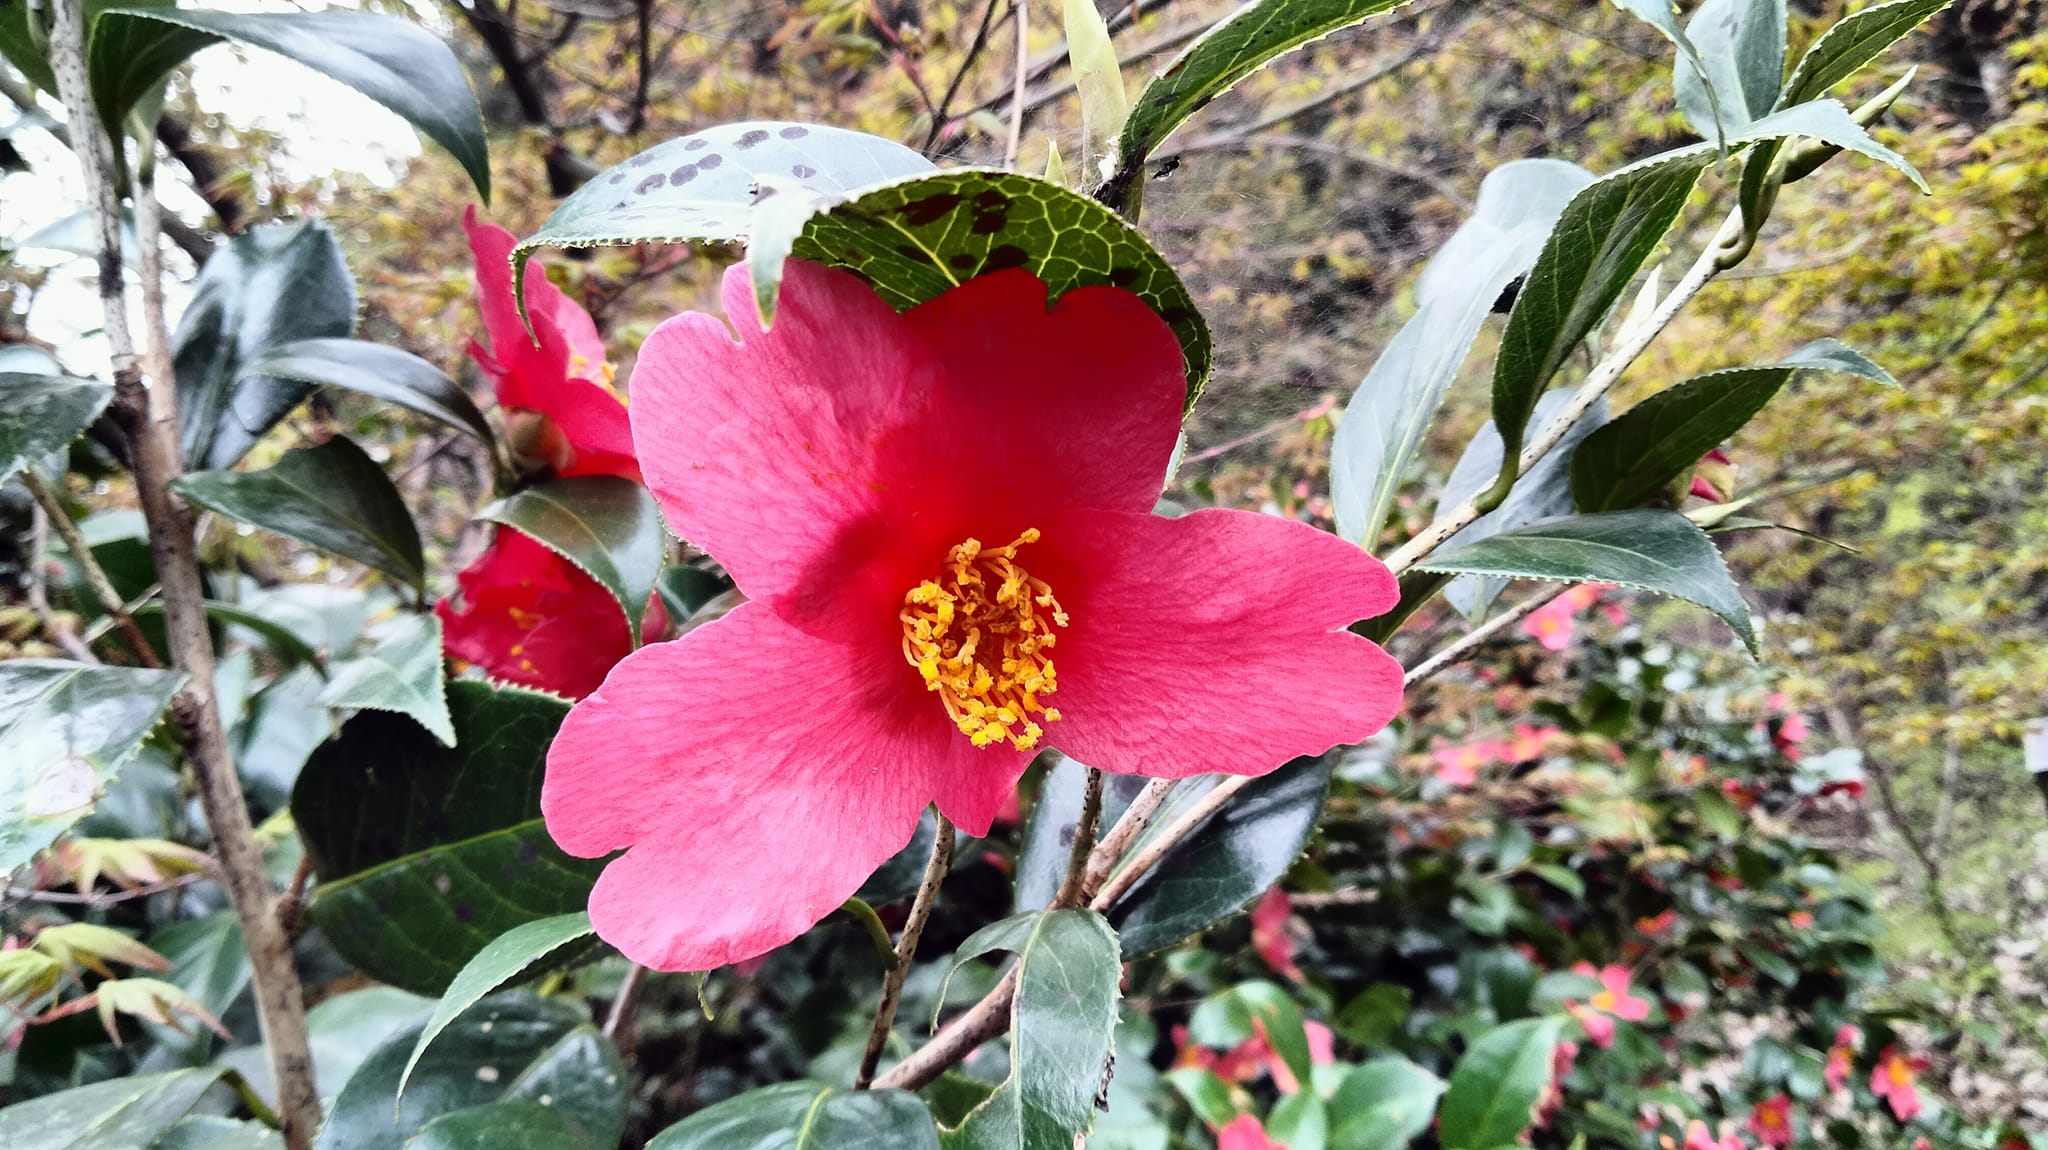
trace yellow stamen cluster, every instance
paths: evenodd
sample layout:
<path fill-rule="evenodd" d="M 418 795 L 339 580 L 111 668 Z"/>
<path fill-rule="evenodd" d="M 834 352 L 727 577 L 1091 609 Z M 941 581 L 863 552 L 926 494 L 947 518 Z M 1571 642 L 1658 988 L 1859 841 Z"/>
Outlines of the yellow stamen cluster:
<path fill-rule="evenodd" d="M 1055 669 L 1048 652 L 1057 642 L 1053 627 L 1065 627 L 1069 621 L 1048 585 L 1016 564 L 1017 549 L 1041 538 L 1037 529 L 1027 530 L 1008 546 L 987 549 L 973 537 L 951 549 L 939 579 L 923 581 L 906 594 L 900 617 L 904 628 L 903 654 L 932 691 L 938 692 L 949 716 L 977 747 L 1007 740 L 1022 751 L 1034 748 L 1044 731 L 1034 716 L 1049 722 L 1060 719 L 1058 710 L 1045 707 L 1040 699 L 1056 691 Z"/>

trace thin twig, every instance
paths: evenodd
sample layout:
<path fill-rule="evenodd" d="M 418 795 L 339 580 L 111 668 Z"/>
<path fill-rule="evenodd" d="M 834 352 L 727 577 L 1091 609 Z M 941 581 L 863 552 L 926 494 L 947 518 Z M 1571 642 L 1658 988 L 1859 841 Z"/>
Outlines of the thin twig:
<path fill-rule="evenodd" d="M 929 153 L 948 125 L 951 106 L 964 80 L 986 44 L 999 0 L 988 0 L 975 34 L 964 54 L 961 62 L 939 101 L 925 140 L 920 150 Z"/>
<path fill-rule="evenodd" d="M 1025 99 L 1029 78 L 1028 9 L 1030 0 L 1014 0 L 1013 8 L 1016 32 L 1016 64 L 1010 121 L 1004 163 L 1006 169 L 1015 169 L 1020 148 L 1022 127 L 1026 106 Z"/>
<path fill-rule="evenodd" d="M 612 1003 L 602 1027 L 602 1035 L 619 1049 L 623 1056 L 632 1045 L 631 1021 L 635 1013 L 649 971 L 647 967 L 633 962 L 622 982 L 619 991 Z"/>
<path fill-rule="evenodd" d="M 1146 828 L 1153 816 L 1180 780 L 1171 779 L 1153 779 L 1127 807 L 1122 815 L 1091 853 L 1083 887 L 1083 897 L 1092 900 L 1115 865 Z"/>
<path fill-rule="evenodd" d="M 1100 769 L 1086 768 L 1082 806 L 1074 828 L 1065 876 L 1051 904 L 1055 908 L 1078 906 L 1086 900 L 1086 878 L 1098 832 L 1103 801 L 1104 777 Z"/>
<path fill-rule="evenodd" d="M 284 930 L 290 933 L 296 931 L 303 908 L 305 894 L 313 874 L 313 860 L 310 854 L 302 852 L 284 895 L 278 902 L 277 917 Z"/>
<path fill-rule="evenodd" d="M 164 665 L 128 610 L 126 605 L 97 561 L 79 529 L 54 493 L 31 468 L 21 473 L 24 483 L 51 526 L 63 541 L 88 586 L 103 608 L 120 628 L 139 661 L 148 668 L 161 669 Z"/>
<path fill-rule="evenodd" d="M 918 944 L 950 865 L 955 836 L 953 824 L 940 814 L 937 833 L 926 869 L 896 948 L 895 961 L 885 975 L 882 995 L 855 1082 L 856 1089 L 866 1089 L 874 1082 L 875 1072 L 892 1030 L 904 983 L 913 963 Z"/>
<path fill-rule="evenodd" d="M 47 517 L 39 506 L 32 508 L 29 565 L 31 576 L 26 590 L 28 605 L 41 622 L 42 630 L 78 662 L 97 665 L 100 661 L 90 647 L 58 619 L 48 599 L 46 573 Z M 33 476 L 30 469 L 24 476 Z"/>
<path fill-rule="evenodd" d="M 203 870 L 198 870 L 156 883 L 112 892 L 88 892 L 76 893 L 9 887 L 6 893 L 9 899 L 68 905 L 77 905 L 98 909 L 179 889 L 214 877 Z"/>
<path fill-rule="evenodd" d="M 168 488 L 182 470 L 168 330 L 164 315 L 160 214 L 154 191 L 153 153 L 145 149 L 138 163 L 134 212 L 148 345 L 148 370 L 155 386 L 145 388 L 126 306 L 119 194 L 110 177 L 116 167 L 112 141 L 101 131 L 87 78 L 83 0 L 55 0 L 50 55 L 68 120 L 75 128 L 86 203 L 96 233 L 99 295 L 117 393 L 110 411 L 132 445 L 132 470 L 164 596 L 172 660 L 187 677 L 173 708 L 191 736 L 188 748 L 220 866 L 222 882 L 237 913 L 251 965 L 257 1007 L 278 1094 L 283 1136 L 288 1150 L 310 1150 L 321 1112 L 306 1033 L 303 997 L 288 938 L 275 917 L 275 903 L 214 697 L 214 661 L 190 517 Z"/>
<path fill-rule="evenodd" d="M 1432 655 L 1405 673 L 1403 687 L 1411 687 L 1470 657 L 1484 644 L 1503 631 L 1533 614 L 1565 593 L 1571 586 L 1566 584 L 1537 595 L 1475 628 L 1455 642 Z"/>
<path fill-rule="evenodd" d="M 1721 271 L 1721 260 L 1730 247 L 1740 242 L 1743 232 L 1742 212 L 1738 206 L 1729 215 L 1686 273 L 1672 288 L 1641 327 L 1630 332 L 1595 365 L 1573 397 L 1542 433 L 1528 443 L 1520 455 L 1518 474 L 1525 474 L 1566 439 L 1568 434 L 1688 302 Z M 1497 483 L 1445 513 L 1389 556 L 1385 564 L 1397 576 L 1416 564 L 1489 509 L 1481 504 Z"/>

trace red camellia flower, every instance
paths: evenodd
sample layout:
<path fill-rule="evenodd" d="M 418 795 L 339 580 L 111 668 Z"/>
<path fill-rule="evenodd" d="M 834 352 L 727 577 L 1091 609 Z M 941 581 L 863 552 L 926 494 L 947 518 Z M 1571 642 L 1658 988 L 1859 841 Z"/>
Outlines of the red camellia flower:
<path fill-rule="evenodd" d="M 1780 1094 L 1754 1106 L 1746 1126 L 1765 1146 L 1779 1148 L 1789 1146 L 1794 1138 L 1790 1114 L 1791 1100 L 1788 1095 Z"/>
<path fill-rule="evenodd" d="M 1247 1113 L 1238 1115 L 1225 1125 L 1216 1130 L 1217 1150 L 1288 1150 L 1284 1144 L 1272 1139 L 1255 1116 Z"/>
<path fill-rule="evenodd" d="M 1045 284 L 1020 268 L 981 277 L 900 315 L 852 274 L 791 261 L 773 331 L 760 330 L 745 270 L 728 271 L 723 299 L 738 336 L 712 315 L 684 314 L 652 333 L 637 358 L 631 419 L 641 466 L 673 529 L 720 561 L 749 600 L 721 619 L 627 657 L 568 717 L 551 749 L 541 807 L 555 841 L 589 858 L 627 848 L 602 874 L 589 903 L 597 933 L 637 962 L 664 970 L 708 970 L 790 941 L 841 904 L 878 865 L 904 846 L 930 802 L 969 834 L 984 835 L 1036 750 L 1046 744 L 1098 769 L 1163 777 L 1259 772 L 1377 732 L 1399 708 L 1402 670 L 1383 650 L 1345 628 L 1396 603 L 1395 579 L 1356 546 L 1297 521 L 1227 509 L 1152 516 L 1178 433 L 1184 390 L 1181 350 L 1169 329 L 1137 296 L 1109 286 L 1074 289 L 1049 308 Z"/>
<path fill-rule="evenodd" d="M 1638 1023 L 1647 1018 L 1651 1005 L 1649 1001 L 1631 994 L 1632 980 L 1626 967 L 1610 964 L 1596 971 L 1590 963 L 1581 962 L 1574 965 L 1573 972 L 1584 976 L 1597 978 L 1601 985 L 1585 1005 L 1571 1004 L 1570 1010 L 1587 1032 L 1588 1038 L 1603 1049 L 1612 1047 L 1615 1035 L 1614 1018 Z"/>
<path fill-rule="evenodd" d="M 1932 1064 L 1924 1057 L 1906 1055 L 1895 1045 L 1884 1047 L 1871 1074 L 1870 1089 L 1874 1096 L 1887 1102 L 1895 1117 L 1902 1122 L 1911 1120 L 1920 1114 L 1923 1104 L 1917 1089 L 1917 1076 Z"/>
<path fill-rule="evenodd" d="M 502 228 L 479 222 L 472 206 L 463 218 L 475 259 L 480 308 L 490 347 L 471 340 L 469 352 L 493 384 L 513 450 L 524 462 L 562 477 L 608 474 L 638 480 L 626 407 L 608 387 L 610 373 L 592 318 L 549 281 L 538 264 L 528 264 L 525 288 L 534 335 L 529 336 L 515 306 L 509 260 L 517 238 Z M 609 669 L 633 648 L 627 622 L 609 593 L 591 577 L 549 549 L 512 529 L 499 527 L 490 548 L 458 576 L 459 595 L 437 603 L 448 651 L 502 680 L 578 698 L 595 689 Z M 657 635 L 666 626 L 657 601 L 647 620 L 646 631 Z"/>
<path fill-rule="evenodd" d="M 1256 904 L 1251 914 L 1252 941 L 1255 950 L 1271 970 L 1296 982 L 1306 982 L 1306 977 L 1294 960 L 1297 941 L 1290 929 L 1291 901 L 1284 890 L 1276 884 Z"/>

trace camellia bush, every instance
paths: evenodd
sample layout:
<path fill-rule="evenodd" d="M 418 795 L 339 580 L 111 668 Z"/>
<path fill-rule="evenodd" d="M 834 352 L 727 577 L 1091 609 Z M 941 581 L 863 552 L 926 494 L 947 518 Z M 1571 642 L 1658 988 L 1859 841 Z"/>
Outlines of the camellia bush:
<path fill-rule="evenodd" d="M 0 1144 L 8 1147 L 1009 1148 L 1999 1147 L 2029 1144 L 2018 1126 L 1963 1122 L 1925 1081 L 1943 1024 L 1888 1005 L 1874 894 L 1807 826 L 1857 809 L 1864 781 L 1853 752 L 1809 752 L 1806 720 L 1747 655 L 1769 641 L 1722 561 L 1716 536 L 1775 529 L 1770 507 L 1733 491 L 1724 445 L 1802 372 L 1895 381 L 1843 342 L 1729 349 L 1726 364 L 1618 409 L 1609 392 L 1704 286 L 1752 256 L 1782 186 L 1868 162 L 1920 176 L 1871 133 L 1908 81 L 1850 107 L 1836 95 L 1944 2 L 1886 0 L 1790 50 L 1783 0 L 1620 1 L 1671 45 L 1670 84 L 1699 141 L 1599 173 L 1550 157 L 1501 164 L 1413 287 L 1413 310 L 1334 421 L 1325 517 L 1202 506 L 1174 475 L 1217 349 L 1196 299 L 1143 229 L 1160 147 L 1238 81 L 1309 42 L 1400 8 L 1397 0 L 1252 0 L 1132 89 L 1094 5 L 1060 5 L 1082 124 L 1037 175 L 1007 165 L 942 167 L 902 143 L 827 123 L 740 121 L 666 140 L 584 180 L 531 236 L 492 225 L 484 122 L 455 54 L 421 25 L 373 12 L 255 13 L 54 1 L 0 3 L 0 55 L 65 114 L 99 272 L 106 371 L 77 377 L 34 349 L 0 351 L 0 458 L 33 542 L 0 626 L 0 871 L 12 872 L 0 921 Z M 247 227 L 208 253 L 170 326 L 153 142 L 168 80 L 195 50 L 223 40 L 276 52 L 390 107 L 461 164 L 481 203 L 434 205 L 474 253 L 476 392 L 410 350 L 357 337 L 357 284 L 338 240 L 317 218 Z M 725 263 L 718 313 L 685 312 L 625 347 L 546 273 L 578 249 L 668 247 Z M 376 427 L 433 424 L 480 460 L 484 546 L 451 567 Z M 1410 516 L 1451 385 L 1492 328 L 1491 421 L 1465 444 L 1430 513 Z M 359 576 L 292 581 L 250 559 L 278 541 Z"/>

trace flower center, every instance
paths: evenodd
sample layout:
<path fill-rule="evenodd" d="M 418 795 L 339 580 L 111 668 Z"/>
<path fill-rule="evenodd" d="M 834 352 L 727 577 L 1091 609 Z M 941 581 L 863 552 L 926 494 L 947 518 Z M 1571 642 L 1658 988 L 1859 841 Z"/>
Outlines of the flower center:
<path fill-rule="evenodd" d="M 938 692 L 950 718 L 979 747 L 1007 739 L 1019 750 L 1032 749 L 1044 732 L 1034 715 L 1050 723 L 1062 716 L 1040 701 L 1056 691 L 1055 670 L 1048 653 L 1057 639 L 1052 627 L 1065 627 L 1069 621 L 1048 585 L 1015 563 L 1018 549 L 1041 538 L 1037 529 L 1028 529 L 1006 547 L 986 548 L 974 537 L 950 549 L 939 578 L 922 582 L 906 593 L 901 613 L 904 657 L 919 672 L 929 690 Z"/>

